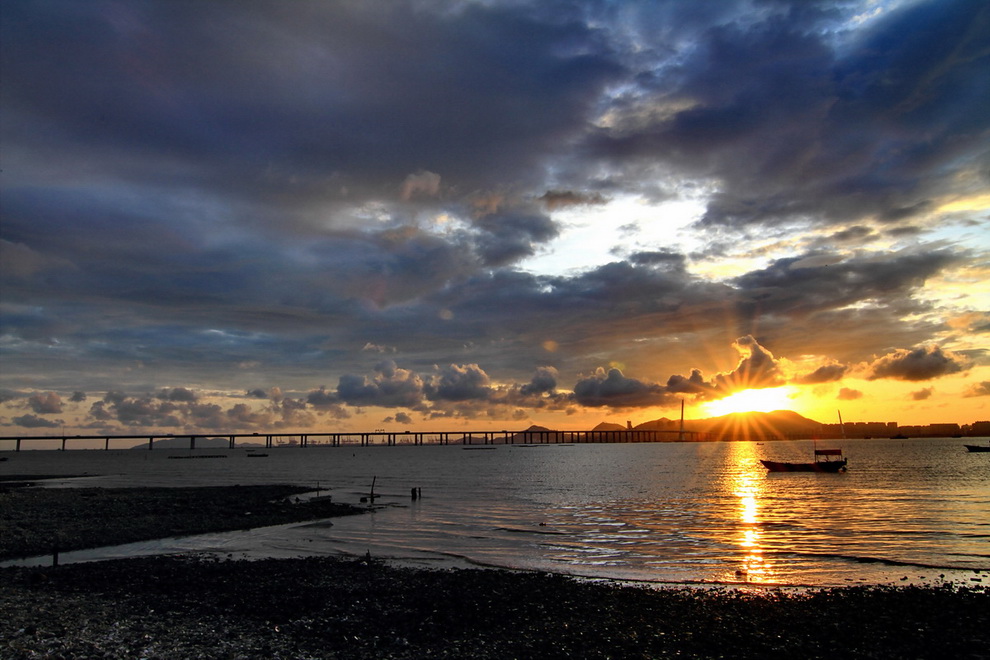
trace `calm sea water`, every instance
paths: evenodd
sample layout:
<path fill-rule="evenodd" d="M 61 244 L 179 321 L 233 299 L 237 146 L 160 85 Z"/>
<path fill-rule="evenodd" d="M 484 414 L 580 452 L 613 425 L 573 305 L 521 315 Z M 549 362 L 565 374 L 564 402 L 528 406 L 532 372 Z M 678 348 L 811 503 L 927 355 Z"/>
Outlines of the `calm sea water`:
<path fill-rule="evenodd" d="M 757 459 L 810 460 L 811 441 L 510 446 L 471 450 L 459 446 L 282 448 L 269 450 L 269 458 L 247 458 L 244 450 L 197 449 L 196 454 L 228 454 L 226 459 L 170 460 L 189 450 L 45 451 L 5 452 L 0 474 L 88 474 L 82 479 L 51 481 L 46 486 L 164 486 L 296 483 L 331 492 L 335 501 L 359 503 L 375 479 L 375 513 L 315 523 L 166 540 L 64 555 L 62 561 L 161 552 L 205 551 L 249 557 L 312 554 L 365 554 L 409 564 L 436 566 L 480 565 L 659 583 L 729 583 L 830 586 L 870 583 L 990 582 L 990 453 L 968 453 L 958 439 L 844 440 L 850 467 L 846 474 L 767 473 Z M 422 488 L 422 498 L 412 501 L 409 489 Z"/>

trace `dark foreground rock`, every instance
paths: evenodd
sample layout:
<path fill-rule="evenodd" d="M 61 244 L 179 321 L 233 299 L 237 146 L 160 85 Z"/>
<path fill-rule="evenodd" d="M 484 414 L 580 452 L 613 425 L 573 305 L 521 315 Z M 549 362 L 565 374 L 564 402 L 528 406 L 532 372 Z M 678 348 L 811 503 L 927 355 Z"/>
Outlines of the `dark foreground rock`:
<path fill-rule="evenodd" d="M 57 489 L 11 488 L 0 490 L 0 559 L 51 553 L 54 548 L 65 551 L 207 532 L 234 530 L 304 521 L 357 513 L 359 509 L 323 498 L 296 502 L 292 496 L 311 490 L 305 487 L 289 485 L 165 488 L 75 488 Z"/>
<path fill-rule="evenodd" d="M 179 658 L 592 658 L 990 658 L 990 595 L 981 588 L 855 587 L 799 593 L 682 589 L 657 590 L 584 582 L 553 575 L 485 570 L 431 571 L 390 567 L 375 561 L 322 558 L 253 561 L 227 561 L 161 556 L 39 569 L 0 568 L 0 657 Z"/>

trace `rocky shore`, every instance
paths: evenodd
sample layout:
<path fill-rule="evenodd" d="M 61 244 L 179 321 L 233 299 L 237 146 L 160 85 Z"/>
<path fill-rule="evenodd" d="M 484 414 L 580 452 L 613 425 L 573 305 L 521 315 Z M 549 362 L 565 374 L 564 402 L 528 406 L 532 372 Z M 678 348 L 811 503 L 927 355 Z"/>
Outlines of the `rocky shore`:
<path fill-rule="evenodd" d="M 352 559 L 328 558 L 246 561 L 173 555 L 41 568 L 0 568 L 0 658 L 29 658 L 557 658 L 990 658 L 990 593 L 983 587 L 855 587 L 800 592 L 703 589 L 651 589 L 577 580 L 554 575 L 488 570 L 420 570 L 389 566 L 372 558 Z M 122 501 L 142 502 L 143 488 L 113 495 Z M 107 527 L 126 527 L 134 514 L 107 520 Z M 3 516 L 11 501 L 0 501 Z M 168 518 L 167 511 L 148 514 Z M 221 508 L 209 515 L 226 516 Z"/>

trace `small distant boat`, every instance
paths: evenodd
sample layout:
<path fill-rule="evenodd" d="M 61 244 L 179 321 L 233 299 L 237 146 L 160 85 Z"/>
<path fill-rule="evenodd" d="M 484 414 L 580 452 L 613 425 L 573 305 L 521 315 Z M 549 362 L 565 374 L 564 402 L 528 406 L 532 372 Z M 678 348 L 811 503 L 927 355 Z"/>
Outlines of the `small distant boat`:
<path fill-rule="evenodd" d="M 990 452 L 990 444 L 986 445 L 975 445 L 966 444 L 964 445 L 969 452 Z"/>
<path fill-rule="evenodd" d="M 250 458 L 263 457 L 267 457 L 270 455 L 267 453 L 247 453 L 246 456 Z"/>

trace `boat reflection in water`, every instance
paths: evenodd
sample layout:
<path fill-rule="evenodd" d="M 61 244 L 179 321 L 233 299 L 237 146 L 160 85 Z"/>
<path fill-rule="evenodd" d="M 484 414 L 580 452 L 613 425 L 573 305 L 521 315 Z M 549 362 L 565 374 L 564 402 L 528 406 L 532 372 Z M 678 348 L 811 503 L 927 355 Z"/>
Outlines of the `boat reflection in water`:
<path fill-rule="evenodd" d="M 732 493 L 738 498 L 739 534 L 735 540 L 742 552 L 741 566 L 735 569 L 734 574 L 727 577 L 728 581 L 742 581 L 756 583 L 772 582 L 774 578 L 773 567 L 764 555 L 762 541 L 761 497 L 765 486 L 765 472 L 761 469 L 753 444 L 748 442 L 735 443 L 734 450 L 736 455 L 734 463 L 740 470 L 733 476 Z"/>

